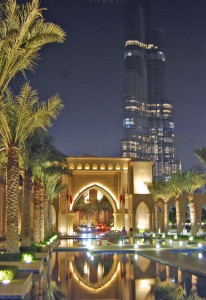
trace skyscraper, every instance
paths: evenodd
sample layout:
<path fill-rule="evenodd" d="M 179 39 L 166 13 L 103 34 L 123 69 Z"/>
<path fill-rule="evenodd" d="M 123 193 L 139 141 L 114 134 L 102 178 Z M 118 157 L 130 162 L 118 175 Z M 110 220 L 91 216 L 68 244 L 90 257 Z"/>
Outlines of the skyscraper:
<path fill-rule="evenodd" d="M 179 161 L 175 159 L 174 136 L 173 106 L 172 101 L 167 98 L 166 77 L 166 59 L 163 44 L 163 32 L 153 28 L 152 13 L 151 4 L 150 0 L 126 0 L 125 5 L 125 52 L 124 56 L 125 62 L 124 93 L 124 115 L 123 122 L 124 136 L 121 142 L 123 157 L 131 157 L 137 160 L 152 160 L 154 163 L 153 175 L 156 177 L 163 177 L 176 172 L 179 166 Z"/>

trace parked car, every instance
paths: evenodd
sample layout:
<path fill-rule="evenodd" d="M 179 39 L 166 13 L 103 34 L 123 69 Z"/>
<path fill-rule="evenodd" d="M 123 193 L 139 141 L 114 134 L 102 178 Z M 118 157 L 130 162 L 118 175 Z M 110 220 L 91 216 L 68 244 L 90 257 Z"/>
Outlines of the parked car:
<path fill-rule="evenodd" d="M 110 227 L 105 225 L 106 224 L 101 223 L 99 224 L 95 227 L 96 231 L 109 231 L 110 229 Z"/>
<path fill-rule="evenodd" d="M 94 227 L 91 227 L 87 225 L 83 224 L 82 225 L 76 226 L 74 229 L 75 232 L 84 233 L 89 233 L 94 231 L 95 230 Z"/>

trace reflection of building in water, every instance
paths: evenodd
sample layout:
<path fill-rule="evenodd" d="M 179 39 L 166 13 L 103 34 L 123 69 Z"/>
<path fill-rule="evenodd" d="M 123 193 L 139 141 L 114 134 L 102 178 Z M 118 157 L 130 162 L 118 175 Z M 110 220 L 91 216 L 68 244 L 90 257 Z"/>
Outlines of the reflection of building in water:
<path fill-rule="evenodd" d="M 157 277 L 162 283 L 173 282 L 179 283 L 182 288 L 185 277 L 190 283 L 190 289 L 197 290 L 197 277 L 192 276 L 174 268 L 167 266 L 161 264 L 138 255 L 132 255 L 126 254 L 122 255 L 118 254 L 110 255 L 103 254 L 99 255 L 94 255 L 82 252 L 82 253 L 60 252 L 52 255 L 52 259 L 53 275 L 52 279 L 61 289 L 67 297 L 68 300 L 73 300 L 90 299 L 92 294 L 95 299 L 109 299 L 108 298 L 115 300 L 136 300 L 153 299 L 149 294 L 151 286 L 155 284 Z"/>

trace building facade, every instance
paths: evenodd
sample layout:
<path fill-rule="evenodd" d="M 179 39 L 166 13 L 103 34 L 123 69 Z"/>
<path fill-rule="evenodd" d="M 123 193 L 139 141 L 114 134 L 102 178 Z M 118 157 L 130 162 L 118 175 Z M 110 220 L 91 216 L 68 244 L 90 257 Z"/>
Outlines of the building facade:
<path fill-rule="evenodd" d="M 126 0 L 124 13 L 125 19 L 125 52 L 124 56 L 125 64 L 124 87 L 124 108 L 123 125 L 124 135 L 121 144 L 123 157 L 130 157 L 140 161 L 153 161 L 154 165 L 153 172 L 154 177 L 159 177 L 161 178 L 177 171 L 179 167 L 179 161 L 175 159 L 174 138 L 173 104 L 171 100 L 167 98 L 166 77 L 166 59 L 163 44 L 163 31 L 153 29 L 152 12 L 151 0 Z"/>

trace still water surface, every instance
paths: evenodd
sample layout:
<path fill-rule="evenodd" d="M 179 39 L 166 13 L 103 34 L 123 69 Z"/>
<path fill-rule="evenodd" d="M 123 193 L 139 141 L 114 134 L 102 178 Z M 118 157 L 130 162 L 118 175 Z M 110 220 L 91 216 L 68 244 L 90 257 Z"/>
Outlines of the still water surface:
<path fill-rule="evenodd" d="M 165 265 L 143 257 L 136 254 L 128 254 L 124 253 L 120 254 L 103 254 L 93 255 L 92 253 L 81 251 L 83 252 L 53 252 L 50 264 L 50 285 L 62 291 L 68 300 L 87 300 L 91 299 L 98 300 L 102 299 L 113 300 L 134 300 L 155 299 L 150 293 L 152 288 L 159 281 L 163 286 L 168 283 L 174 283 L 182 289 L 184 289 L 187 295 L 197 295 L 203 299 L 206 299 L 206 278 L 199 277 Z"/>

